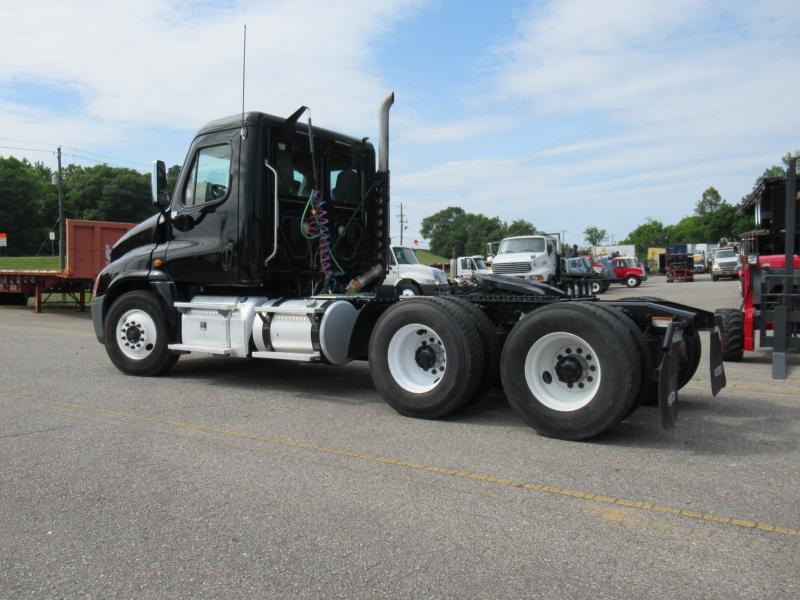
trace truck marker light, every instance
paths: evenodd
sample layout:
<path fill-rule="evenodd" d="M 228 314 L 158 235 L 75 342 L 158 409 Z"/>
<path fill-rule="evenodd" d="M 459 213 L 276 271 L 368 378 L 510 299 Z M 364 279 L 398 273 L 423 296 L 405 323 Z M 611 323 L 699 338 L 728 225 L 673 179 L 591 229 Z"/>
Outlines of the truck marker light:
<path fill-rule="evenodd" d="M 662 328 L 666 328 L 672 321 L 672 317 L 666 316 L 653 316 L 651 319 L 651 324 L 655 327 Z"/>
<path fill-rule="evenodd" d="M 158 267 L 160 267 L 163 263 L 163 262 L 160 258 L 156 258 L 153 262 L 153 266 L 157 268 Z"/>

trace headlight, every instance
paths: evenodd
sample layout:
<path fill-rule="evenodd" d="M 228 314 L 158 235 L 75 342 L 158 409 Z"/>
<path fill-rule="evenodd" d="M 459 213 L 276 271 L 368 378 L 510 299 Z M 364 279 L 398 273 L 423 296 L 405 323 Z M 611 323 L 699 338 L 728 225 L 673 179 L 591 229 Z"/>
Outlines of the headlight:
<path fill-rule="evenodd" d="M 435 269 L 434 272 L 434 277 L 437 282 L 441 284 L 445 284 L 447 283 L 447 279 L 446 275 L 444 271 L 439 269 Z"/>

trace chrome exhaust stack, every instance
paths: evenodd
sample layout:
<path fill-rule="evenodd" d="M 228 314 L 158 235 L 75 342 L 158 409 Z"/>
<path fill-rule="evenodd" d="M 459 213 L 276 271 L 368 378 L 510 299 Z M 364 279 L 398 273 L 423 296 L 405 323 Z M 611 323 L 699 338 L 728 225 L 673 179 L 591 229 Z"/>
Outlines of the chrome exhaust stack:
<path fill-rule="evenodd" d="M 379 116 L 379 143 L 378 166 L 378 170 L 384 173 L 388 173 L 389 169 L 389 112 L 394 102 L 394 94 L 392 91 L 384 100 L 381 106 Z"/>

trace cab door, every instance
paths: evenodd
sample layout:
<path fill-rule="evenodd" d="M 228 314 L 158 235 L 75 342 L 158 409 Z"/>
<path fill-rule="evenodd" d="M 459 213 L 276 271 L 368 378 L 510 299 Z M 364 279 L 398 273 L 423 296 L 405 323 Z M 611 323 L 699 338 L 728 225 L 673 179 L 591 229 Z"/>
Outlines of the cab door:
<path fill-rule="evenodd" d="M 211 134 L 196 139 L 175 192 L 169 222 L 169 243 L 166 250 L 165 270 L 174 281 L 210 285 L 235 284 L 238 278 L 238 260 L 237 256 L 239 195 L 237 186 L 240 142 L 239 130 Z"/>

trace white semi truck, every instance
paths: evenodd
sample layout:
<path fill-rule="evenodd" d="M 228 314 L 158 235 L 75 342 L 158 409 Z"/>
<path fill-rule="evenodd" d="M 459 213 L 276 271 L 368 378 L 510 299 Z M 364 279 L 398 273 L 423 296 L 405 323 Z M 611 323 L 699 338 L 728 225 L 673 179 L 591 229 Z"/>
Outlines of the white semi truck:
<path fill-rule="evenodd" d="M 558 238 L 541 234 L 509 237 L 502 240 L 492 263 L 492 273 L 552 284 L 556 283 L 558 279 L 559 259 Z"/>

